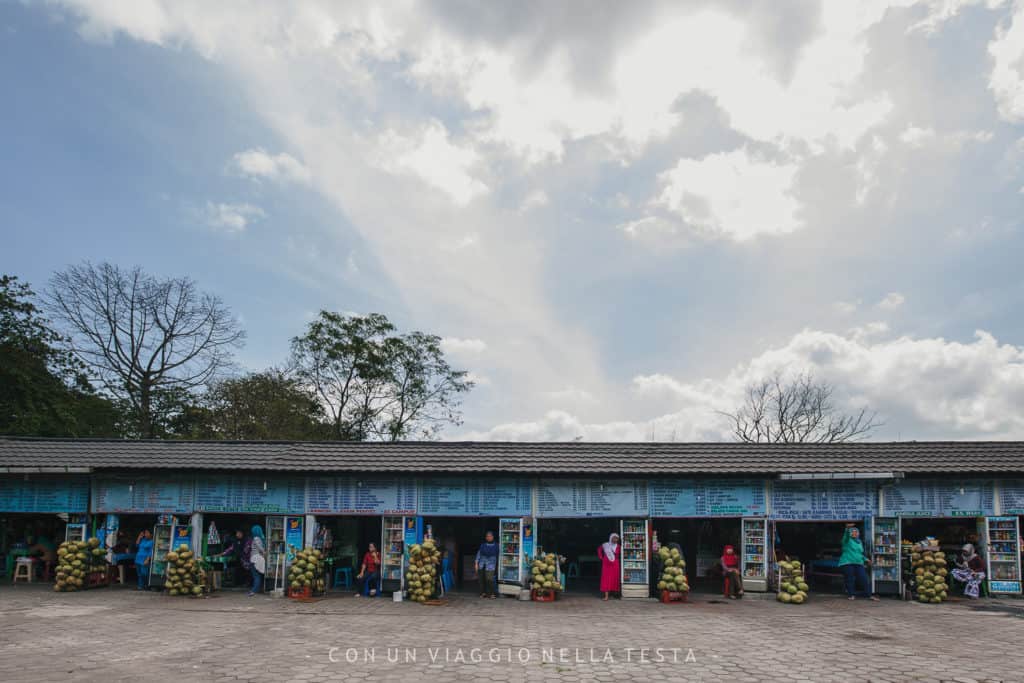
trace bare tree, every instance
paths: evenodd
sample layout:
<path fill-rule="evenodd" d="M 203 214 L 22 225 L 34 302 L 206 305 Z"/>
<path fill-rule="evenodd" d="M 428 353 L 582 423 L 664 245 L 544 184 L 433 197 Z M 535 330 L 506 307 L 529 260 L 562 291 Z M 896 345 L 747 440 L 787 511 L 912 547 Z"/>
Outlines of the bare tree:
<path fill-rule="evenodd" d="M 771 378 L 749 385 L 743 405 L 734 413 L 721 413 L 731 420 L 733 433 L 738 441 L 750 443 L 833 443 L 865 440 L 882 423 L 876 420 L 878 414 L 865 408 L 850 414 L 843 414 L 836 409 L 832 399 L 835 387 L 825 382 L 816 382 L 810 373 L 803 373 L 790 380 L 785 380 L 779 372 Z"/>
<path fill-rule="evenodd" d="M 230 365 L 233 349 L 242 345 L 244 334 L 233 315 L 216 296 L 198 291 L 195 282 L 186 277 L 160 279 L 147 274 L 137 267 L 128 270 L 106 263 L 96 265 L 85 263 L 56 273 L 51 280 L 48 296 L 56 318 L 64 324 L 73 352 L 89 369 L 93 379 L 106 391 L 125 402 L 132 412 L 139 436 L 152 439 L 156 434 L 154 409 L 161 395 L 186 393 L 209 382 Z"/>

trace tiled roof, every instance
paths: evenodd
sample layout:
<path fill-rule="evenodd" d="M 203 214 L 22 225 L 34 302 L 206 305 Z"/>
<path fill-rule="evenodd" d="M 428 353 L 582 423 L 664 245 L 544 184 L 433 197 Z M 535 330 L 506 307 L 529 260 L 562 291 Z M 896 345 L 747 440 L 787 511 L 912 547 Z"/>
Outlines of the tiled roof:
<path fill-rule="evenodd" d="M 229 469 L 295 471 L 444 473 L 496 472 L 528 474 L 615 474 L 670 475 L 707 474 L 722 475 L 822 473 L 1024 473 L 1024 442 L 894 442 L 831 444 L 504 442 L 401 442 L 397 443 L 309 442 L 146 441 L 0 438 L 0 471 L 96 469 Z"/>

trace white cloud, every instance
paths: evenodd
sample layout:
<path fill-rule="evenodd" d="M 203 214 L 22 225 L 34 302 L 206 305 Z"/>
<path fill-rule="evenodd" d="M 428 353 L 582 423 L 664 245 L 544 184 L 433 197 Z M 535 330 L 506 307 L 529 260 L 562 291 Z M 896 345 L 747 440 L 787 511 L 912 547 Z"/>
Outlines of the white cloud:
<path fill-rule="evenodd" d="M 674 168 L 661 174 L 660 179 L 664 187 L 657 203 L 679 214 L 688 224 L 706 232 L 725 236 L 738 241 L 746 241 L 761 235 L 786 234 L 802 226 L 797 214 L 801 207 L 792 194 L 797 165 L 781 164 L 755 158 L 744 148 L 730 152 L 709 155 L 699 160 L 681 159 Z"/>
<path fill-rule="evenodd" d="M 537 208 L 540 208 L 548 205 L 550 201 L 548 194 L 542 188 L 531 192 L 525 196 L 520 204 L 519 209 L 520 213 L 525 213 Z"/>
<path fill-rule="evenodd" d="M 484 352 L 487 348 L 486 342 L 480 339 L 472 338 L 444 337 L 441 341 L 441 346 L 445 353 L 458 354 L 456 355 L 477 354 Z"/>
<path fill-rule="evenodd" d="M 989 43 L 989 52 L 992 59 L 992 69 L 989 80 L 989 86 L 992 91 L 1001 117 L 1012 123 L 1020 123 L 1024 118 L 1024 75 L 1022 75 L 1022 59 L 1024 59 L 1024 3 L 1016 3 L 1014 12 L 1008 25 L 1004 23 L 997 29 L 995 38 Z"/>
<path fill-rule="evenodd" d="M 410 172 L 428 185 L 447 194 L 456 205 L 464 206 L 475 198 L 488 192 L 488 186 L 474 177 L 472 171 L 480 163 L 480 157 L 472 147 L 455 145 L 450 141 L 447 129 L 438 121 L 433 121 L 408 136 L 392 130 L 381 137 L 380 144 L 383 151 L 379 163 L 381 167 L 393 172 Z"/>
<path fill-rule="evenodd" d="M 299 161 L 287 153 L 271 154 L 261 148 L 254 148 L 235 154 L 233 158 L 233 166 L 239 173 L 252 178 L 308 184 L 312 178 L 310 170 Z"/>
<path fill-rule="evenodd" d="M 730 411 L 741 403 L 744 387 L 780 371 L 791 373 L 806 371 L 836 387 L 835 399 L 839 410 L 852 411 L 865 407 L 878 411 L 888 438 L 911 434 L 923 438 L 953 438 L 1024 439 L 1024 415 L 1017 409 L 1024 399 L 1024 347 L 998 343 L 989 333 L 977 331 L 973 343 L 962 343 L 939 338 L 874 340 L 885 333 L 884 324 L 871 324 L 845 335 L 809 330 L 802 331 L 780 348 L 770 349 L 717 378 L 689 382 L 662 374 L 639 376 L 632 381 L 633 400 L 652 400 L 662 411 L 647 420 L 588 423 L 568 411 L 549 411 L 539 420 L 504 423 L 488 430 L 471 433 L 473 438 L 525 440 L 570 440 L 579 436 L 587 440 L 655 440 L 730 440 L 728 422 L 717 411 Z"/>
<path fill-rule="evenodd" d="M 244 231 L 248 224 L 252 221 L 266 216 L 265 212 L 259 207 L 246 203 L 219 203 L 207 202 L 205 210 L 205 218 L 208 226 L 231 233 Z"/>
<path fill-rule="evenodd" d="M 844 315 L 848 315 L 856 312 L 861 302 L 858 300 L 856 301 L 837 301 L 832 304 L 833 309 L 838 313 Z"/>
<path fill-rule="evenodd" d="M 901 307 L 905 302 L 905 296 L 898 292 L 890 292 L 883 297 L 877 305 L 880 308 L 888 310 L 895 310 Z"/>

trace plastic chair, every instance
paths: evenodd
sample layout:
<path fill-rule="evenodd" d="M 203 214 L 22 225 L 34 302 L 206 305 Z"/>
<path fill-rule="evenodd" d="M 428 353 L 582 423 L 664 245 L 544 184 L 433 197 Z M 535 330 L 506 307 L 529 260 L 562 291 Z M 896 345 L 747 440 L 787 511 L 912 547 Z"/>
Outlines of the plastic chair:
<path fill-rule="evenodd" d="M 337 567 L 335 570 L 332 585 L 333 588 L 340 586 L 347 588 L 351 588 L 353 584 L 352 569 L 351 567 Z"/>
<path fill-rule="evenodd" d="M 454 585 L 454 575 L 450 567 L 449 558 L 446 557 L 442 559 L 441 572 L 441 581 L 442 589 L 446 592 L 450 591 Z"/>

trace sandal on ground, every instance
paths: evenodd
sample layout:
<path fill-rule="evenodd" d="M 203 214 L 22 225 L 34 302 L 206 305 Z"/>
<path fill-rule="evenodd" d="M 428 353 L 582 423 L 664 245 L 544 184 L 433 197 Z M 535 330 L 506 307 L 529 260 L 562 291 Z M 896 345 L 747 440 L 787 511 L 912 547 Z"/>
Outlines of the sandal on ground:
<path fill-rule="evenodd" d="M 850 596 L 849 595 L 848 600 L 852 601 L 856 599 L 855 596 Z"/>

